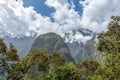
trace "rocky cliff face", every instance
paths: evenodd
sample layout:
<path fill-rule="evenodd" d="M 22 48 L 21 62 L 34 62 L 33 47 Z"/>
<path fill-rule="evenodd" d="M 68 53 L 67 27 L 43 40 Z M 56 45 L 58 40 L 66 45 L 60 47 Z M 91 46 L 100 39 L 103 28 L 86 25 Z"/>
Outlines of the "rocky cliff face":
<path fill-rule="evenodd" d="M 92 40 L 88 40 L 84 46 L 79 50 L 78 51 L 74 56 L 73 56 L 76 62 L 80 62 L 87 59 L 94 59 L 95 58 L 96 48 L 95 42 L 94 39 L 90 39 Z"/>
<path fill-rule="evenodd" d="M 51 51 L 59 52 L 60 54 L 64 56 L 67 60 L 68 61 L 74 61 L 74 60 L 71 55 L 70 52 L 70 51 L 67 45 L 62 38 L 58 35 L 54 33 L 46 33 L 48 34 L 44 34 L 37 37 L 34 41 L 31 47 L 30 51 L 35 50 L 33 49 L 46 50 L 49 55 Z"/>

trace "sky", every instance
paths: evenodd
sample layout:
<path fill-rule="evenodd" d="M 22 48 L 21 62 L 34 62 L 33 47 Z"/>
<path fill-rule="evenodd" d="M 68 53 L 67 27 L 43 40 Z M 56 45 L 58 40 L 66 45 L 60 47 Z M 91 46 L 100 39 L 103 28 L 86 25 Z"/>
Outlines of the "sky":
<path fill-rule="evenodd" d="M 82 35 L 79 31 L 79 29 L 88 29 L 92 31 L 94 33 L 99 33 L 99 32 L 107 30 L 107 25 L 110 21 L 111 19 L 109 18 L 113 15 L 120 15 L 120 4 L 119 6 L 120 0 L 18 0 L 16 3 L 16 0 L 0 0 L 0 36 L 3 37 L 7 35 L 8 35 L 11 37 L 18 37 L 25 36 L 29 37 L 31 36 L 38 35 L 50 32 L 54 32 L 62 37 L 64 37 L 66 33 L 69 33 L 70 34 L 68 39 L 65 40 L 67 41 L 71 41 L 71 42 L 75 41 L 79 41 L 79 42 L 83 41 L 84 42 L 92 37 L 93 36 L 86 36 Z M 75 31 L 75 33 L 72 32 Z"/>
<path fill-rule="evenodd" d="M 46 16 L 51 17 L 50 14 L 56 11 L 55 10 L 54 8 L 50 8 L 49 6 L 45 5 L 46 0 L 23 0 L 23 6 L 26 7 L 33 6 L 35 11 L 41 14 L 42 15 Z M 74 3 L 75 7 L 75 11 L 77 11 L 80 15 L 82 12 L 82 5 L 79 4 L 79 0 L 69 0 L 68 3 L 70 4 Z"/>

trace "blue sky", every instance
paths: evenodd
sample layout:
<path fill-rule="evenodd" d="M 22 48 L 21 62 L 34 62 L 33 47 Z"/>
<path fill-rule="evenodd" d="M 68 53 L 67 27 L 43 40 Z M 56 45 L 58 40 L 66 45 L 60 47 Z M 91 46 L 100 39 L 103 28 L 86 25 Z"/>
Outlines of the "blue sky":
<path fill-rule="evenodd" d="M 50 18 L 50 14 L 55 11 L 54 8 L 50 8 L 44 4 L 46 0 L 23 0 L 23 5 L 26 7 L 33 6 L 35 11 L 39 13 L 44 16 L 49 16 Z"/>
<path fill-rule="evenodd" d="M 83 9 L 82 5 L 79 4 L 79 0 L 71 0 L 69 1 L 73 1 L 73 2 L 75 5 L 75 11 L 76 11 L 81 15 L 82 15 Z"/>
<path fill-rule="evenodd" d="M 45 5 L 45 1 L 47 0 L 23 0 L 23 4 L 25 8 L 26 7 L 33 6 L 35 11 L 44 16 L 52 17 L 50 14 L 56 11 L 55 10 L 55 9 L 51 7 L 47 7 L 49 6 Z M 76 11 L 80 14 L 78 15 L 82 15 L 82 9 L 83 11 L 82 7 L 83 6 L 79 4 L 79 0 L 71 0 L 67 1 L 71 4 L 71 2 L 73 2 L 75 6 L 75 11 Z"/>

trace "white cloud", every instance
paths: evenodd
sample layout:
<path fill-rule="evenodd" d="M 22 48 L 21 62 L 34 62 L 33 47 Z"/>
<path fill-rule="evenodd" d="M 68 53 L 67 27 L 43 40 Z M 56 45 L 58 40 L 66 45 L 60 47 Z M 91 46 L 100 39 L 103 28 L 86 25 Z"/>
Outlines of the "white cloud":
<path fill-rule="evenodd" d="M 113 15 L 120 15 L 120 9 L 119 0 L 88 0 L 82 1 L 80 0 L 80 4 L 82 4 L 83 8 L 83 12 L 82 16 L 79 15 L 77 11 L 75 11 L 73 2 L 71 6 L 68 2 L 68 0 L 46 0 L 45 4 L 50 7 L 53 7 L 55 10 L 55 12 L 51 14 L 55 21 L 53 22 L 51 21 L 49 17 L 43 16 L 40 14 L 36 13 L 36 12 L 33 7 L 23 7 L 23 3 L 22 0 L 18 0 L 17 2 L 14 0 L 0 0 L 0 35 L 2 36 L 6 35 L 17 36 L 22 36 L 24 35 L 29 36 L 33 36 L 34 34 L 38 34 L 37 35 L 49 32 L 54 32 L 61 35 L 63 37 L 65 33 L 70 33 L 74 30 L 74 31 L 79 29 L 82 28 L 89 29 L 93 31 L 94 32 L 99 32 L 103 30 L 106 30 L 106 26 L 110 20 L 110 16 Z M 70 34 L 70 38 L 73 42 L 74 40 L 83 41 L 83 42 L 91 38 L 89 37 L 91 36 L 84 36 L 80 33 L 78 32 L 77 31 L 75 35 Z"/>
<path fill-rule="evenodd" d="M 6 2 L 4 0 L 0 0 L 0 4 L 2 4 Z"/>
<path fill-rule="evenodd" d="M 26 7 L 28 8 L 23 7 L 23 2 L 19 0 L 18 1 L 18 2 L 11 0 L 4 0 L 4 3 L 1 3 L 0 6 L 0 34 L 3 35 L 11 35 L 13 37 L 18 36 L 22 36 L 24 35 L 29 36 L 35 34 L 33 33 L 40 34 L 41 34 L 49 32 L 57 32 L 58 34 L 62 34 L 58 26 L 59 26 L 59 24 L 52 22 L 51 21 L 49 17 L 46 17 L 41 15 L 35 12 L 33 7 Z"/>
<path fill-rule="evenodd" d="M 56 10 L 52 15 L 55 20 L 56 23 L 60 25 L 58 26 L 62 28 L 61 29 L 62 33 L 70 33 L 71 31 L 79 29 L 81 25 L 80 24 L 81 18 L 79 14 L 74 9 L 74 4 L 70 5 L 68 2 L 68 0 L 55 0 L 57 1 L 53 0 L 47 0 L 45 4 L 50 7 L 52 7 Z M 70 37 L 74 39 L 70 39 L 71 41 L 78 40 L 80 39 L 76 38 L 79 36 L 74 36 L 71 34 L 72 37 Z M 82 36 L 82 34 L 79 35 Z"/>
<path fill-rule="evenodd" d="M 78 41 L 80 44 L 80 42 L 84 42 L 85 44 L 86 41 L 91 39 L 91 36 L 84 36 L 80 33 L 77 31 L 76 30 L 75 34 L 72 32 L 68 33 L 71 34 L 67 37 L 65 37 L 65 42 L 69 42 L 72 43 L 74 41 Z"/>
<path fill-rule="evenodd" d="M 83 14 L 81 22 L 82 26 L 84 26 L 84 27 L 92 30 L 98 32 L 105 30 L 106 30 L 106 26 L 110 20 L 110 17 L 113 15 L 120 15 L 120 7 L 119 3 L 120 1 L 118 0 L 87 0 L 83 1 L 80 1 L 80 4 L 82 4 L 84 8 L 83 9 Z"/>
<path fill-rule="evenodd" d="M 66 4 L 68 4 L 68 0 L 46 0 L 45 4 L 49 6 L 50 7 L 55 7 L 53 8 L 57 9 Z"/>

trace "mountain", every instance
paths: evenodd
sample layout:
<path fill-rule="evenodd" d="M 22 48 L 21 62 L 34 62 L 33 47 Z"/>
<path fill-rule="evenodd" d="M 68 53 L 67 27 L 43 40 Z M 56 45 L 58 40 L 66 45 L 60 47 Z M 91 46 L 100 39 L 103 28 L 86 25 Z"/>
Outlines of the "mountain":
<path fill-rule="evenodd" d="M 94 39 L 90 39 L 92 40 L 88 40 L 81 49 L 79 49 L 77 53 L 73 56 L 76 62 L 80 62 L 87 59 L 91 59 L 95 58 L 96 49 L 96 45 Z"/>
<path fill-rule="evenodd" d="M 87 29 L 78 29 L 77 32 L 81 33 L 84 37 L 88 36 L 86 37 L 91 37 L 91 39 L 87 40 L 85 41 L 87 42 L 82 42 L 82 40 L 78 41 L 76 41 L 76 40 L 71 42 L 67 42 L 67 44 L 70 49 L 72 57 L 74 58 L 76 62 L 81 62 L 83 60 L 87 59 L 91 59 L 96 56 L 93 55 L 96 53 L 96 45 L 95 41 L 96 37 L 96 33 L 94 33 L 91 31 Z M 65 41 L 66 37 L 69 41 L 71 38 L 69 36 L 72 34 L 66 33 L 64 39 Z M 74 33 L 71 35 L 75 36 L 76 32 L 76 31 L 71 32 Z"/>
<path fill-rule="evenodd" d="M 82 43 L 80 43 L 76 41 L 75 41 L 71 43 L 68 42 L 67 44 L 71 52 L 71 55 L 74 56 L 75 56 L 78 51 L 82 48 L 84 47 L 84 43 L 80 42 Z"/>
<path fill-rule="evenodd" d="M 67 42 L 65 43 L 67 44 L 64 43 L 67 48 L 68 49 L 64 51 L 67 51 L 64 53 L 71 53 L 71 56 L 77 61 L 81 61 L 78 59 L 84 59 L 86 58 L 81 55 L 83 55 L 83 51 L 85 51 L 85 52 L 85 56 L 87 54 L 86 52 L 88 52 L 89 55 L 89 53 L 88 50 L 92 48 L 92 49 L 95 48 L 90 46 L 92 45 L 93 46 L 95 43 L 92 41 L 89 41 L 89 39 L 86 43 L 75 41 L 71 42 L 73 43 Z M 18 38 L 16 37 L 12 38 L 8 36 L 7 36 L 5 37 L 4 38 L 4 39 L 7 45 L 9 45 L 9 43 L 13 43 L 17 49 L 18 53 L 20 57 L 24 57 L 29 52 L 31 48 L 31 46 L 33 47 L 32 43 L 35 42 L 35 36 L 33 37 L 26 37 L 26 36 Z M 89 36 L 93 35 L 93 36 L 92 40 L 94 40 L 96 35 L 97 34 L 93 34 L 90 30 L 83 29 L 81 29 L 77 31 L 79 32 L 83 35 L 85 36 Z M 50 39 L 52 40 L 48 40 L 50 47 L 51 45 L 52 44 L 57 42 L 57 38 L 56 40 Z M 67 34 L 66 32 L 65 37 L 69 38 L 70 34 L 68 32 Z M 46 42 L 48 41 L 43 40 L 41 41 L 45 42 L 40 45 L 46 44 L 44 46 L 46 45 L 47 46 Z M 47 35 L 49 36 L 53 34 L 54 33 L 48 33 Z M 64 42 L 65 40 L 65 38 L 64 38 L 60 41 Z M 89 46 L 88 47 L 85 49 L 85 46 Z M 75 31 L 72 32 L 75 34 Z M 57 35 L 57 36 L 61 37 L 58 35 Z M 88 44 L 92 43 L 91 44 L 91 45 Z M 56 35 L 55 32 L 54 34 Z M 54 46 L 53 44 L 52 47 Z M 49 49 L 52 50 L 54 49 Z M 42 39 L 44 39 L 43 37 Z M 68 48 L 69 46 L 69 50 Z"/>
<path fill-rule="evenodd" d="M 37 37 L 34 41 L 31 47 L 30 51 L 35 50 L 33 49 L 46 50 L 49 55 L 51 51 L 53 51 L 61 53 L 61 55 L 65 57 L 67 60 L 67 61 L 71 61 L 74 62 L 74 60 L 71 55 L 70 50 L 67 45 L 61 37 L 55 33 L 51 33 L 53 32 L 49 33 L 43 34 Z"/>
<path fill-rule="evenodd" d="M 7 46 L 9 46 L 9 43 L 13 43 L 17 50 L 20 57 L 25 57 L 23 56 L 27 55 L 28 51 L 29 52 L 34 39 L 36 38 L 34 37 L 26 37 L 16 38 L 18 37 L 11 38 L 7 36 L 5 38 L 4 36 L 5 43 L 6 41 Z"/>

